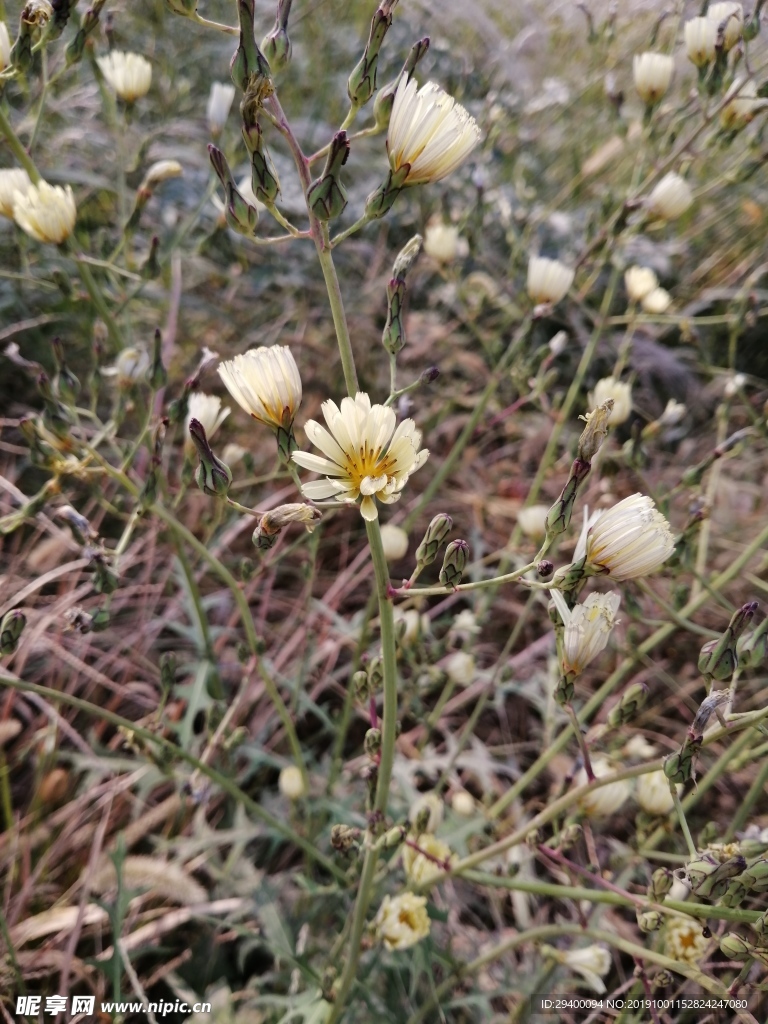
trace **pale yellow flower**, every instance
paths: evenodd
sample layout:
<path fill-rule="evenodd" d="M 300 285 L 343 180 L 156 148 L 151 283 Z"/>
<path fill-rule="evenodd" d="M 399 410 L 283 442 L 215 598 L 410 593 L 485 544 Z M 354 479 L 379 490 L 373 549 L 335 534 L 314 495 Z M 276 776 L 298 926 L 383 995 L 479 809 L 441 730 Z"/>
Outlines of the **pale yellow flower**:
<path fill-rule="evenodd" d="M 465 790 L 458 790 L 453 795 L 451 801 L 451 805 L 454 812 L 461 817 L 471 817 L 475 812 L 475 800 L 473 796 Z"/>
<path fill-rule="evenodd" d="M 635 87 L 642 100 L 647 104 L 655 104 L 663 97 L 669 88 L 674 68 L 674 59 L 668 55 L 651 52 L 646 52 L 633 57 L 633 75 Z"/>
<path fill-rule="evenodd" d="M 220 397 L 198 392 L 194 392 L 189 395 L 187 416 L 185 421 L 184 436 L 184 442 L 185 450 L 191 455 L 196 449 L 189 433 L 189 422 L 194 418 L 202 424 L 209 442 L 231 411 L 229 407 L 221 407 L 222 403 Z"/>
<path fill-rule="evenodd" d="M 29 184 L 25 191 L 15 191 L 14 196 L 13 214 L 17 223 L 25 232 L 38 241 L 59 244 L 63 243 L 71 234 L 75 225 L 77 213 L 74 197 L 71 187 L 52 186 L 43 180 L 36 185 Z"/>
<path fill-rule="evenodd" d="M 617 812 L 631 795 L 632 789 L 629 780 L 624 779 L 615 781 L 594 789 L 579 799 L 579 805 L 588 817 L 607 817 Z M 614 774 L 616 768 L 605 758 L 592 758 L 591 763 L 594 775 L 597 779 Z M 576 777 L 575 782 L 577 786 L 585 785 L 588 780 L 586 772 L 583 767 Z"/>
<path fill-rule="evenodd" d="M 404 845 L 402 854 L 404 870 L 409 881 L 415 885 L 426 885 L 443 872 L 446 865 L 450 866 L 455 858 L 447 844 L 430 833 L 425 832 L 417 837 L 412 837 L 419 847 L 419 851 L 408 845 Z"/>
<path fill-rule="evenodd" d="M 612 375 L 597 381 L 593 392 L 589 394 L 588 398 L 591 409 L 597 408 L 609 399 L 613 399 L 614 404 L 608 416 L 607 422 L 608 426 L 616 426 L 625 422 L 629 417 L 632 411 L 632 396 L 630 384 L 616 380 Z"/>
<path fill-rule="evenodd" d="M 717 36 L 717 24 L 707 17 L 696 17 L 685 22 L 684 32 L 687 56 L 696 67 L 702 67 L 714 61 Z"/>
<path fill-rule="evenodd" d="M 624 276 L 625 284 L 630 301 L 635 302 L 640 302 L 650 293 L 658 287 L 658 277 L 651 268 L 636 266 L 632 266 L 626 271 Z"/>
<path fill-rule="evenodd" d="M 560 591 L 552 590 L 551 594 L 564 624 L 562 663 L 563 675 L 578 675 L 605 649 L 611 632 L 616 622 L 616 615 L 620 602 L 620 595 L 616 593 L 603 594 L 593 593 L 582 603 L 578 603 L 570 610 Z"/>
<path fill-rule="evenodd" d="M 672 302 L 672 297 L 665 289 L 658 287 L 647 294 L 643 299 L 641 304 L 644 311 L 653 315 L 660 315 L 666 312 L 669 308 Z"/>
<path fill-rule="evenodd" d="M 573 282 L 575 274 L 573 270 L 558 260 L 544 257 L 531 257 L 528 264 L 527 283 L 527 290 L 534 303 L 539 304 L 548 303 L 555 304 L 565 297 Z"/>
<path fill-rule="evenodd" d="M 430 934 L 430 922 L 426 908 L 427 898 L 406 892 L 395 897 L 385 896 L 374 922 L 377 937 L 390 950 L 399 950 L 409 948 Z"/>
<path fill-rule="evenodd" d="M 475 673 L 475 659 L 471 654 L 463 650 L 458 650 L 449 655 L 445 662 L 444 667 L 449 680 L 457 685 L 463 686 L 468 685 L 473 681 Z"/>
<path fill-rule="evenodd" d="M 579 975 L 598 994 L 606 993 L 606 987 L 602 979 L 610 970 L 612 962 L 611 953 L 605 948 L 598 945 L 591 945 L 568 951 L 561 955 L 560 962 Z"/>
<path fill-rule="evenodd" d="M 132 103 L 146 95 L 150 88 L 152 75 L 152 67 L 149 61 L 141 55 L 136 53 L 120 51 L 112 51 L 107 56 L 98 58 L 97 62 L 102 73 L 107 82 L 120 98 L 128 103 Z"/>
<path fill-rule="evenodd" d="M 636 798 L 640 807 L 650 815 L 662 817 L 670 813 L 674 806 L 674 802 L 670 788 L 670 783 L 663 771 L 659 770 L 639 776 L 636 785 Z"/>
<path fill-rule="evenodd" d="M 733 0 L 726 0 L 726 2 L 719 2 L 710 5 L 707 11 L 707 17 L 714 25 L 717 31 L 723 30 L 723 43 L 726 51 L 730 51 L 741 38 L 743 32 L 744 16 L 742 4 Z"/>
<path fill-rule="evenodd" d="M 574 556 L 574 562 L 585 557 L 585 568 L 595 574 L 607 574 L 618 581 L 645 576 L 652 572 L 671 556 L 676 544 L 667 520 L 655 507 L 653 500 L 646 495 L 636 494 L 624 499 L 608 510 L 600 512 L 590 519 L 585 534 L 581 537 Z"/>
<path fill-rule="evenodd" d="M 387 148 L 391 170 L 394 174 L 409 165 L 404 184 L 409 186 L 441 180 L 462 164 L 480 140 L 481 132 L 473 117 L 437 84 L 428 81 L 420 90 L 415 79 L 403 76 L 396 91 L 387 138 Z"/>
<path fill-rule="evenodd" d="M 310 441 L 322 452 L 324 457 L 298 451 L 293 451 L 292 458 L 300 467 L 325 475 L 326 479 L 305 484 L 301 491 L 311 500 L 335 499 L 343 501 L 356 501 L 361 498 L 360 510 L 364 519 L 371 521 L 379 518 L 375 498 L 387 504 L 398 501 L 410 475 L 424 464 L 429 454 L 426 449 L 419 449 L 421 434 L 411 419 L 404 420 L 396 427 L 395 412 L 389 407 L 371 404 L 368 394 L 358 392 L 354 398 L 345 397 L 339 407 L 330 399 L 321 405 L 328 430 L 312 419 L 305 424 L 305 432 Z"/>
<path fill-rule="evenodd" d="M 423 245 L 424 252 L 438 263 L 447 264 L 466 256 L 468 251 L 468 245 L 465 239 L 461 237 L 458 228 L 454 225 L 445 223 L 441 219 L 430 221 L 425 230 Z"/>
<path fill-rule="evenodd" d="M 10 64 L 11 43 L 7 26 L 4 22 L 0 22 L 0 71 L 5 70 Z"/>
<path fill-rule="evenodd" d="M 103 374 L 109 376 L 116 375 L 119 387 L 130 387 L 144 380 L 151 364 L 151 360 L 148 351 L 142 346 L 129 346 L 122 350 L 118 356 L 114 367 L 102 371 Z"/>
<path fill-rule="evenodd" d="M 278 780 L 278 788 L 283 796 L 292 801 L 298 800 L 305 795 L 306 791 L 302 774 L 298 767 L 291 765 L 281 770 Z"/>
<path fill-rule="evenodd" d="M 673 220 L 678 218 L 688 210 L 694 200 L 689 186 L 681 176 L 674 172 L 668 172 L 655 186 L 647 200 L 649 208 L 652 212 L 666 220 Z"/>
<path fill-rule="evenodd" d="M 702 959 L 712 940 L 704 936 L 701 924 L 689 918 L 672 917 L 667 919 L 664 935 L 664 951 L 666 955 L 680 961 L 695 965 Z"/>
<path fill-rule="evenodd" d="M 678 402 L 674 399 L 669 399 L 665 408 L 658 422 L 662 425 L 667 427 L 676 425 L 682 421 L 687 411 L 686 405 Z"/>
<path fill-rule="evenodd" d="M 226 123 L 235 95 L 235 87 L 229 83 L 213 82 L 210 89 L 206 112 L 207 120 L 210 132 L 215 137 L 221 134 Z"/>
<path fill-rule="evenodd" d="M 406 555 L 409 545 L 409 538 L 407 533 L 403 528 L 390 523 L 386 523 L 381 528 L 381 537 L 385 555 L 386 561 L 397 561 L 401 559 Z"/>
<path fill-rule="evenodd" d="M 15 199 L 17 192 L 25 196 L 32 183 L 26 171 L 20 168 L 2 168 L 0 172 L 0 215 L 13 219 Z"/>
<path fill-rule="evenodd" d="M 293 420 L 302 398 L 302 384 L 297 366 L 289 348 L 281 345 L 251 349 L 220 365 L 217 371 L 231 395 L 246 412 L 258 421 L 274 429 L 288 428 Z"/>

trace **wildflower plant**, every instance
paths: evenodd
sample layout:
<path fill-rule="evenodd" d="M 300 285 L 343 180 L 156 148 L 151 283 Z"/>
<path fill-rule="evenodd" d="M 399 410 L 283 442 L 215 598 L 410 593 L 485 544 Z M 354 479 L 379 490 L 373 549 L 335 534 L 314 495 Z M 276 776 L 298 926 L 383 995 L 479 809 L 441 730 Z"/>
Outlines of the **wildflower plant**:
<path fill-rule="evenodd" d="M 297 18 L 289 0 L 258 11 L 253 0 L 232 0 L 221 23 L 185 0 L 166 0 L 155 47 L 141 47 L 142 17 L 128 11 L 116 37 L 104 7 L 29 0 L 0 24 L 0 245 L 8 255 L 8 414 L 2 425 L 4 594 L 0 617 L 4 719 L 0 724 L 0 807 L 6 831 L 7 962 L 0 962 L 0 992 L 85 983 L 106 999 L 168 985 L 180 995 L 229 976 L 206 952 L 211 942 L 237 943 L 238 998 L 264 1021 L 449 1020 L 460 997 L 462 1019 L 523 1018 L 528 998 L 548 985 L 646 997 L 675 978 L 687 994 L 728 1000 L 745 1021 L 760 1015 L 760 969 L 768 964 L 765 706 L 759 682 L 768 660 L 768 621 L 751 591 L 764 592 L 768 530 L 751 509 L 726 542 L 728 516 L 742 514 L 725 474 L 742 457 L 750 467 L 738 481 L 756 506 L 768 434 L 765 384 L 741 348 L 765 316 L 762 247 L 729 254 L 725 306 L 702 310 L 692 298 L 711 264 L 685 256 L 684 238 L 701 256 L 730 192 L 758 174 L 766 109 L 759 11 L 718 2 L 681 25 L 664 18 L 646 34 L 588 16 L 589 61 L 624 76 L 602 96 L 614 134 L 566 178 L 531 131 L 550 99 L 519 103 L 484 70 L 462 84 L 454 49 L 431 48 L 395 0 L 379 0 L 363 40 L 319 10 Z M 100 129 L 85 158 L 57 121 L 64 100 L 86 88 Z M 716 326 L 727 332 L 721 366 L 696 364 L 705 388 L 674 355 Z M 130 957 L 157 928 L 181 951 L 158 970 Z M 203 39 L 211 48 L 182 83 L 177 58 Z M 729 817 L 715 801 L 733 775 L 742 801 Z M 760 202 L 743 192 L 733 216 L 762 223 Z M 189 132 L 161 130 L 194 97 Z M 29 948 L 55 934 L 66 961 Z M 257 984 L 246 971 L 256 946 L 268 954 Z"/>

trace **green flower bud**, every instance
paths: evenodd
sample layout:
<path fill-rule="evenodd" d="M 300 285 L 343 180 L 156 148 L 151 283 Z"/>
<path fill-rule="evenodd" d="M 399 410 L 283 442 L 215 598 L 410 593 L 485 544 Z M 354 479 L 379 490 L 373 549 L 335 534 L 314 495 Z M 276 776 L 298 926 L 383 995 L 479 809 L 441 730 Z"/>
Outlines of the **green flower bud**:
<path fill-rule="evenodd" d="M 153 389 L 158 390 L 166 385 L 167 381 L 167 374 L 162 359 L 162 335 L 160 330 L 156 329 L 154 334 L 153 347 L 152 363 L 147 375 L 148 382 Z"/>
<path fill-rule="evenodd" d="M 751 923 L 751 926 L 759 938 L 759 943 L 761 946 L 765 944 L 765 940 L 768 935 L 768 911 L 765 911 L 760 917 Z"/>
<path fill-rule="evenodd" d="M 398 254 L 393 267 L 393 275 L 388 284 L 387 289 L 388 304 L 387 317 L 382 336 L 383 348 L 394 356 L 404 347 L 406 339 L 402 314 L 406 290 L 406 275 L 420 252 L 423 236 L 415 235 Z"/>
<path fill-rule="evenodd" d="M 199 420 L 192 418 L 189 424 L 189 432 L 195 445 L 200 461 L 195 477 L 197 483 L 201 490 L 208 495 L 222 497 L 226 496 L 232 481 L 232 474 L 229 468 L 220 460 L 214 454 L 207 439 L 205 431 Z"/>
<path fill-rule="evenodd" d="M 741 905 L 747 897 L 749 893 L 749 887 L 744 883 L 743 876 L 739 876 L 731 881 L 726 891 L 720 898 L 720 903 L 726 907 L 735 908 Z"/>
<path fill-rule="evenodd" d="M 151 280 L 155 278 L 159 275 L 160 271 L 159 253 L 160 243 L 159 236 L 153 235 L 150 241 L 150 247 L 145 261 L 140 267 L 140 273 L 143 280 Z"/>
<path fill-rule="evenodd" d="M 290 61 L 292 48 L 290 39 L 287 30 L 288 21 L 293 0 L 278 0 L 276 19 L 275 24 L 271 32 L 262 39 L 261 49 L 273 70 L 277 72 L 285 69 Z"/>
<path fill-rule="evenodd" d="M 660 903 L 671 889 L 674 881 L 674 876 L 671 870 L 664 868 L 658 868 L 653 873 L 647 892 L 649 900 Z"/>
<path fill-rule="evenodd" d="M 0 623 L 0 655 L 9 655 L 15 652 L 17 648 L 19 640 L 26 625 L 26 616 L 19 610 L 14 610 L 7 613 L 2 619 Z"/>
<path fill-rule="evenodd" d="M 233 83 L 245 93 L 259 79 L 270 82 L 270 68 L 268 62 L 259 49 L 255 41 L 254 30 L 255 0 L 238 0 L 237 4 L 240 29 L 239 45 L 230 63 L 230 71 Z"/>
<path fill-rule="evenodd" d="M 225 190 L 225 214 L 228 225 L 235 231 L 248 237 L 252 237 L 255 233 L 258 222 L 258 211 L 247 202 L 237 188 L 226 159 L 221 151 L 210 143 L 208 149 L 211 163 Z"/>
<path fill-rule="evenodd" d="M 569 526 L 578 489 L 589 473 L 592 465 L 578 457 L 573 463 L 568 480 L 559 497 L 547 514 L 546 523 L 547 538 L 551 539 L 565 531 Z"/>
<path fill-rule="evenodd" d="M 463 572 L 468 559 L 470 550 L 468 544 L 465 540 L 459 539 L 451 542 L 446 549 L 442 567 L 439 574 L 439 580 L 441 584 L 455 588 L 460 584 Z"/>
<path fill-rule="evenodd" d="M 380 753 L 382 737 L 381 730 L 377 728 L 372 728 L 366 731 L 364 739 L 364 750 L 367 756 L 374 758 Z"/>
<path fill-rule="evenodd" d="M 382 218 L 392 207 L 405 184 L 411 165 L 405 164 L 397 171 L 390 170 L 384 182 L 368 196 L 365 206 L 365 214 L 368 220 Z"/>
<path fill-rule="evenodd" d="M 161 685 L 166 691 L 170 691 L 175 684 L 177 665 L 177 661 L 175 652 L 169 651 L 162 654 L 159 661 Z"/>
<path fill-rule="evenodd" d="M 265 146 L 263 140 L 262 130 L 258 122 L 243 127 L 242 132 L 243 139 L 251 157 L 251 187 L 256 198 L 268 206 L 274 203 L 280 192 L 280 187 L 277 172 Z"/>
<path fill-rule="evenodd" d="M 607 435 L 610 418 L 614 404 L 614 398 L 609 398 L 585 416 L 586 426 L 579 439 L 578 446 L 577 459 L 589 464 L 598 451 Z"/>
<path fill-rule="evenodd" d="M 346 131 L 336 132 L 331 143 L 324 170 L 321 176 L 311 183 L 307 192 L 307 203 L 309 208 L 318 219 L 326 222 L 340 215 L 347 204 L 347 194 L 340 178 L 341 169 L 349 156 L 350 146 Z"/>
<path fill-rule="evenodd" d="M 99 15 L 107 0 L 94 0 L 90 8 L 86 11 L 81 20 L 79 29 L 74 37 L 65 49 L 65 63 L 67 67 L 80 61 L 83 55 L 88 37 L 93 34 L 99 23 Z"/>
<path fill-rule="evenodd" d="M 68 439 L 73 420 L 72 415 L 66 406 L 56 398 L 53 392 L 50 380 L 44 372 L 37 377 L 38 388 L 42 397 L 44 406 L 42 417 L 44 426 L 57 437 L 63 440 Z"/>
<path fill-rule="evenodd" d="M 356 671 L 352 677 L 352 684 L 353 692 L 357 700 L 361 702 L 366 702 L 370 699 L 369 677 L 367 672 L 361 669 Z"/>
<path fill-rule="evenodd" d="M 79 394 L 80 388 L 80 382 L 74 373 L 67 367 L 61 340 L 58 336 L 53 339 L 52 346 L 54 358 L 57 368 L 57 374 L 54 380 L 54 387 L 57 394 L 68 404 L 74 404 Z"/>
<path fill-rule="evenodd" d="M 416 558 L 417 564 L 420 569 L 434 561 L 440 548 L 452 529 L 452 519 L 448 514 L 440 513 L 432 519 L 426 531 L 423 539 L 416 550 Z"/>
<path fill-rule="evenodd" d="M 749 865 L 741 876 L 743 880 L 749 887 L 751 891 L 760 893 L 768 891 L 768 860 L 764 859 L 760 859 Z"/>
<path fill-rule="evenodd" d="M 390 848 L 395 847 L 401 844 L 405 837 L 405 831 L 402 826 L 394 826 L 385 833 L 380 842 L 383 848 Z"/>
<path fill-rule="evenodd" d="M 728 958 L 732 960 L 743 961 L 750 959 L 752 955 L 750 944 L 734 933 L 729 932 L 722 936 L 719 942 L 721 952 Z"/>
<path fill-rule="evenodd" d="M 114 593 L 118 587 L 119 583 L 119 579 L 117 575 L 108 564 L 105 557 L 99 553 L 93 557 L 94 571 L 94 588 L 98 593 L 106 595 Z"/>
<path fill-rule="evenodd" d="M 394 97 L 401 79 L 405 75 L 410 76 L 418 63 L 426 53 L 429 47 L 429 38 L 425 37 L 413 45 L 403 68 L 397 77 L 379 90 L 375 98 L 373 111 L 375 126 L 378 131 L 384 131 L 388 127 L 394 102 Z"/>
<path fill-rule="evenodd" d="M 643 683 L 634 683 L 627 688 L 622 695 L 618 704 L 608 714 L 608 722 L 611 727 L 617 728 L 630 722 L 645 704 L 648 696 L 648 686 Z"/>
<path fill-rule="evenodd" d="M 641 931 L 645 933 L 650 933 L 658 930 L 662 924 L 663 916 L 659 911 L 650 910 L 638 911 L 636 916 L 638 925 Z"/>
<path fill-rule="evenodd" d="M 686 739 L 679 753 L 669 755 L 663 762 L 663 772 L 672 783 L 685 783 L 693 777 L 695 760 L 701 747 L 703 737 L 696 737 L 692 739 Z"/>
<path fill-rule="evenodd" d="M 745 859 L 739 855 L 730 858 L 724 863 L 718 865 L 702 879 L 693 885 L 693 890 L 699 895 L 718 900 L 728 889 L 730 880 L 743 871 L 745 864 Z"/>
<path fill-rule="evenodd" d="M 733 616 L 726 631 L 719 639 L 707 642 L 703 646 L 699 657 L 698 668 L 701 673 L 720 681 L 730 680 L 738 663 L 737 648 L 737 641 L 757 610 L 759 604 L 755 601 L 751 601 L 742 606 Z"/>
<path fill-rule="evenodd" d="M 368 663 L 368 677 L 369 683 L 372 693 L 376 693 L 381 687 L 383 680 L 383 663 L 380 656 L 373 656 Z"/>
<path fill-rule="evenodd" d="M 99 608 L 93 615 L 91 621 L 91 629 L 95 632 L 102 632 L 109 626 L 111 618 L 110 614 L 107 608 Z"/>
<path fill-rule="evenodd" d="M 758 668 L 762 666 L 768 657 L 768 617 L 766 617 L 755 630 L 746 635 L 741 637 L 737 643 L 738 663 L 740 667 Z"/>
<path fill-rule="evenodd" d="M 392 22 L 392 12 L 399 0 L 382 0 L 372 19 L 368 41 L 363 55 L 348 79 L 348 95 L 353 106 L 358 108 L 364 106 L 370 99 L 376 88 L 377 67 L 379 52 L 386 34 Z"/>

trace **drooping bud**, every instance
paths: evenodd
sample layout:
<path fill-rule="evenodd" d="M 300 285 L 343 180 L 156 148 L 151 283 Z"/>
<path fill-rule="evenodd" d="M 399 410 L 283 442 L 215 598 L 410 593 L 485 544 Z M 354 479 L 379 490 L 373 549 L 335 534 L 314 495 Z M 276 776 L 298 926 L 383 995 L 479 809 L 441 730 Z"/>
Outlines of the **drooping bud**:
<path fill-rule="evenodd" d="M 398 254 L 393 267 L 393 274 L 387 285 L 387 294 L 388 302 L 387 317 L 382 336 L 383 348 L 394 356 L 404 347 L 406 340 L 403 318 L 403 312 L 406 289 L 406 276 L 408 271 L 420 252 L 422 241 L 422 235 L 415 235 Z"/>
<path fill-rule="evenodd" d="M 440 548 L 450 532 L 453 524 L 451 517 L 444 513 L 440 513 L 432 519 L 417 550 L 416 555 L 417 564 L 420 570 L 434 561 Z"/>
<path fill-rule="evenodd" d="M 251 124 L 243 127 L 242 132 L 243 139 L 251 157 L 251 186 L 254 196 L 266 205 L 272 205 L 279 194 L 280 188 L 277 172 L 265 146 L 263 140 L 262 130 L 259 122 L 255 121 Z"/>
<path fill-rule="evenodd" d="M 346 162 L 349 155 L 350 147 L 347 132 L 343 130 L 335 134 L 331 143 L 323 174 L 310 184 L 307 193 L 307 206 L 320 221 L 328 221 L 341 215 L 347 204 L 347 194 L 340 177 L 341 169 Z"/>
<path fill-rule="evenodd" d="M 697 737 L 687 737 L 678 753 L 671 754 L 663 761 L 663 770 L 670 783 L 685 783 L 694 776 L 695 760 L 700 750 L 702 743 L 702 736 Z"/>
<path fill-rule="evenodd" d="M 264 514 L 254 532 L 252 538 L 254 545 L 261 550 L 268 550 L 273 547 L 282 529 L 290 523 L 299 522 L 304 524 L 308 532 L 312 532 L 317 521 L 321 518 L 322 514 L 320 510 L 305 503 L 292 503 L 279 506 Z"/>
<path fill-rule="evenodd" d="M 710 641 L 702 646 L 697 667 L 701 673 L 719 681 L 730 680 L 738 664 L 737 641 L 753 617 L 758 608 L 758 601 L 752 601 L 743 605 L 733 616 L 726 630 L 719 639 Z"/>
<path fill-rule="evenodd" d="M 460 584 L 463 572 L 468 559 L 470 550 L 467 542 L 462 539 L 451 541 L 446 550 L 442 567 L 439 574 L 439 580 L 441 584 L 455 588 Z"/>
<path fill-rule="evenodd" d="M 278 0 L 275 25 L 269 34 L 262 39 L 261 50 L 274 71 L 282 71 L 287 67 L 290 61 L 292 48 L 290 39 L 287 30 L 292 0 Z"/>
<path fill-rule="evenodd" d="M 654 871 L 648 889 L 648 898 L 654 902 L 662 902 L 664 898 L 671 890 L 674 880 L 674 875 L 670 869 L 661 867 Z"/>
<path fill-rule="evenodd" d="M 198 454 L 200 461 L 195 477 L 196 482 L 203 492 L 212 496 L 225 497 L 232 482 L 232 474 L 230 469 L 220 460 L 214 454 L 208 441 L 205 430 L 199 420 L 193 418 L 189 424 L 189 432 Z"/>
<path fill-rule="evenodd" d="M 239 45 L 230 63 L 230 70 L 233 83 L 245 93 L 254 83 L 254 79 L 270 80 L 270 65 L 256 44 L 254 32 L 255 0 L 238 0 L 237 6 L 240 29 Z"/>
<path fill-rule="evenodd" d="M 428 36 L 416 42 L 411 49 L 402 70 L 396 78 L 380 89 L 375 97 L 373 111 L 375 126 L 378 131 L 383 131 L 388 127 L 394 102 L 395 95 L 402 76 L 410 77 L 419 62 L 429 49 L 430 40 Z"/>
<path fill-rule="evenodd" d="M 22 611 L 18 610 L 7 612 L 0 623 L 0 655 L 6 656 L 14 653 L 18 645 L 19 640 L 26 625 L 26 617 Z"/>
<path fill-rule="evenodd" d="M 624 692 L 618 704 L 608 714 L 608 722 L 611 727 L 618 728 L 631 721 L 645 704 L 648 696 L 648 686 L 643 683 L 632 683 Z"/>
<path fill-rule="evenodd" d="M 65 49 L 65 63 L 67 67 L 80 61 L 83 55 L 88 37 L 94 32 L 99 23 L 99 14 L 107 0 L 94 0 L 91 6 L 85 13 L 82 18 L 78 32 Z"/>
<path fill-rule="evenodd" d="M 255 233 L 258 222 L 258 210 L 249 204 L 238 190 L 224 155 L 219 149 L 211 144 L 208 148 L 212 165 L 225 190 L 225 212 L 227 223 L 233 230 L 248 237 L 252 237 Z"/>
<path fill-rule="evenodd" d="M 376 89 L 377 66 L 380 49 L 392 21 L 392 13 L 399 0 L 382 0 L 373 16 L 368 41 L 363 55 L 348 79 L 348 94 L 353 107 L 360 108 L 368 102 Z"/>

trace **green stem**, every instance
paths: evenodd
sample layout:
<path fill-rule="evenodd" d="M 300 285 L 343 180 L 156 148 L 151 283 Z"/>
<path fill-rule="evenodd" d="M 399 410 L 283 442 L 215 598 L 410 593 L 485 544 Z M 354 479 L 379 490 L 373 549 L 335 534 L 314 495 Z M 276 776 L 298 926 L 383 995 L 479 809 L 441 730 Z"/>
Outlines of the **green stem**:
<path fill-rule="evenodd" d="M 126 346 L 121 331 L 107 305 L 102 292 L 93 275 L 87 262 L 73 252 L 71 254 L 77 266 L 80 277 L 96 309 L 106 325 L 109 336 L 116 351 L 120 351 Z"/>
<path fill-rule="evenodd" d="M 350 397 L 354 397 L 359 390 L 358 380 L 343 301 L 330 247 L 323 244 L 327 239 L 327 231 L 323 231 L 324 238 L 316 239 L 317 252 L 325 281 L 332 313 L 347 391 Z"/>
<path fill-rule="evenodd" d="M 684 835 L 691 860 L 697 859 L 697 850 L 689 828 L 676 786 L 674 784 L 670 784 L 671 793 L 680 825 Z"/>
<path fill-rule="evenodd" d="M 42 178 L 33 161 L 20 141 L 2 107 L 0 105 L 0 129 L 4 134 L 10 148 L 14 155 L 21 165 L 26 171 L 33 184 L 37 185 Z"/>
<path fill-rule="evenodd" d="M 114 726 L 138 737 L 148 744 L 155 744 L 199 771 L 246 808 L 254 816 L 295 845 L 342 883 L 346 882 L 346 875 L 335 863 L 319 852 L 315 843 L 296 833 L 287 825 L 245 794 L 234 782 L 161 734 L 149 730 L 102 707 L 63 691 L 50 688 L 3 673 L 0 677 L 0 685 L 7 685 L 18 691 L 33 693 L 48 701 L 63 703 L 108 722 Z"/>

